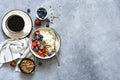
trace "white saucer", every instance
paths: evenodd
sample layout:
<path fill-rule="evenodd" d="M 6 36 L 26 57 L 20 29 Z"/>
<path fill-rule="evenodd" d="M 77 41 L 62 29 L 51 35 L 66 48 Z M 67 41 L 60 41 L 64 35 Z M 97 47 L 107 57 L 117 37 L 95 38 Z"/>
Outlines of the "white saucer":
<path fill-rule="evenodd" d="M 19 10 L 13 10 L 9 12 L 4 16 L 2 23 L 2 28 L 4 33 L 9 37 L 13 39 L 23 38 L 27 36 L 31 31 L 32 27 L 32 21 L 30 17 L 26 12 Z M 7 29 L 6 24 L 7 19 L 11 16 L 13 15 L 17 15 L 23 18 L 25 25 L 22 31 L 18 32 L 12 32 Z"/>

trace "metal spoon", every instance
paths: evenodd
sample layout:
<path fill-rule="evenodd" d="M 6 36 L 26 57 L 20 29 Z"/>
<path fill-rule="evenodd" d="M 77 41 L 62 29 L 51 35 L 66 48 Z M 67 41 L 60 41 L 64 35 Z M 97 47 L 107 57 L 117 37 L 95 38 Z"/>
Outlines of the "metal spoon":
<path fill-rule="evenodd" d="M 54 41 L 54 49 L 56 54 L 56 58 L 58 65 L 59 67 L 60 65 L 59 58 L 59 54 L 58 56 L 59 52 L 60 51 L 56 52 L 56 46 Z M 56 34 L 55 33 L 55 35 L 56 35 Z M 56 39 L 55 38 L 55 40 L 56 40 Z"/>

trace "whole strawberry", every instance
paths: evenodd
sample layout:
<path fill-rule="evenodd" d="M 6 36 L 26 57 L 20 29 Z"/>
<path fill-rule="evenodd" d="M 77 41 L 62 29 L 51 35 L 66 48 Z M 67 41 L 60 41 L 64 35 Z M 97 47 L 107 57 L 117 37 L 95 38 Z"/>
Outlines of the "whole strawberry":
<path fill-rule="evenodd" d="M 42 25 L 41 24 L 41 21 L 38 19 L 35 20 L 35 25 L 38 26 Z"/>
<path fill-rule="evenodd" d="M 11 61 L 10 64 L 11 67 L 15 67 L 16 66 L 16 62 L 15 61 Z"/>

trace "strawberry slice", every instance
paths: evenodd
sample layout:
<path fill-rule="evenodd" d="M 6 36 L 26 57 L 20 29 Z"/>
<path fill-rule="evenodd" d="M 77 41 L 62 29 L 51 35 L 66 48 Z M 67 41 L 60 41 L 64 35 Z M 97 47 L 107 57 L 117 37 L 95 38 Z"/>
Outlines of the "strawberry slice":
<path fill-rule="evenodd" d="M 40 33 L 39 29 L 38 31 L 35 32 L 36 35 L 39 35 Z"/>
<path fill-rule="evenodd" d="M 37 41 L 37 45 L 40 45 L 40 41 Z"/>
<path fill-rule="evenodd" d="M 32 44 L 31 49 L 34 49 L 34 46 Z"/>
<path fill-rule="evenodd" d="M 38 55 L 42 57 L 45 57 L 45 54 L 40 50 L 38 50 Z"/>
<path fill-rule="evenodd" d="M 43 53 L 39 56 L 44 57 L 45 57 L 45 54 Z"/>
<path fill-rule="evenodd" d="M 42 48 L 42 53 L 45 53 L 46 51 L 45 47 L 43 50 Z"/>
<path fill-rule="evenodd" d="M 39 55 L 43 54 L 42 53 L 41 49 L 40 51 L 39 49 L 37 53 L 39 54 L 37 55 Z"/>
<path fill-rule="evenodd" d="M 35 40 L 33 43 L 32 41 L 32 45 L 34 48 L 37 44 Z"/>

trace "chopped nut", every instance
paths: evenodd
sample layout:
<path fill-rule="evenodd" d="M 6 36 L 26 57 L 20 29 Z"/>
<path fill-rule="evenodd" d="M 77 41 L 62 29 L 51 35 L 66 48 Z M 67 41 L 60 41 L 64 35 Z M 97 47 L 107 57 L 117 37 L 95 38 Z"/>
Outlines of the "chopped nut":
<path fill-rule="evenodd" d="M 52 8 L 51 4 L 50 7 L 51 8 Z"/>
<path fill-rule="evenodd" d="M 55 18 L 55 16 L 52 17 Z"/>
<path fill-rule="evenodd" d="M 53 22 L 49 22 L 52 24 L 53 24 Z"/>
<path fill-rule="evenodd" d="M 52 18 L 53 18 L 53 16 L 49 17 Z"/>

